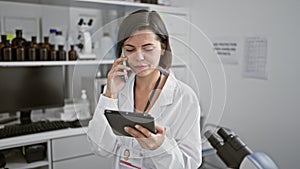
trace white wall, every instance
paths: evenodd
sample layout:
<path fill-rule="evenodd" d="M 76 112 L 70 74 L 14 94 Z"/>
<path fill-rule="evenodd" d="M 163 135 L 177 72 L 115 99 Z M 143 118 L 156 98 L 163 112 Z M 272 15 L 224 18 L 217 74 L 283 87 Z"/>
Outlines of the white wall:
<path fill-rule="evenodd" d="M 230 128 L 244 140 L 252 150 L 265 152 L 270 155 L 279 166 L 279 168 L 299 168 L 300 146 L 299 147 L 300 139 L 299 133 L 300 125 L 299 121 L 300 115 L 299 107 L 300 95 L 300 89 L 299 85 L 300 79 L 300 59 L 299 55 L 300 23 L 300 1 L 294 0 L 281 1 L 279 0 L 244 0 L 240 1 L 236 0 L 191 0 L 186 2 L 186 6 L 190 8 L 192 23 L 199 27 L 210 38 L 222 36 L 236 37 L 243 40 L 246 36 L 262 36 L 268 38 L 268 54 L 267 58 L 268 78 L 267 80 L 244 78 L 242 75 L 243 51 L 238 53 L 239 59 L 238 65 L 224 65 L 226 75 L 227 87 L 227 95 L 225 109 L 220 124 Z M 198 40 L 192 35 L 192 48 L 199 48 Z"/>

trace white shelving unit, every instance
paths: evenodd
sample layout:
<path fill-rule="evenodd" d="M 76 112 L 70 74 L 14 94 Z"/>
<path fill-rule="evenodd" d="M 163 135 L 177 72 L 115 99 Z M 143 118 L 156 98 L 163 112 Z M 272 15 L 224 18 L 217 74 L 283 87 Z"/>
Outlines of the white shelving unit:
<path fill-rule="evenodd" d="M 83 163 L 83 165 L 88 164 L 88 169 L 99 168 L 111 168 L 112 159 L 98 158 L 90 151 L 87 140 L 85 140 L 85 132 L 80 129 L 71 129 L 28 135 L 5 139 L 0 139 L 0 151 L 20 147 L 26 145 L 31 145 L 39 143 L 47 143 L 47 157 L 43 160 L 31 163 L 27 163 L 21 155 L 16 156 L 7 159 L 7 167 L 10 168 L 22 169 L 27 168 L 40 168 L 55 169 L 66 168 L 79 169 Z M 148 4 L 128 2 L 124 1 L 94 0 L 0 0 L 0 4 L 3 3 L 11 7 L 18 4 L 18 10 L 22 9 L 22 5 L 26 6 L 26 13 L 30 13 L 28 6 L 33 5 L 32 9 L 37 9 L 42 14 L 46 13 L 41 12 L 49 7 L 49 10 L 57 7 L 61 10 L 75 7 L 78 8 L 97 10 L 115 9 L 122 14 L 127 14 L 135 10 L 143 8 L 158 11 L 164 19 L 167 19 L 166 24 L 170 34 L 170 37 L 175 37 L 181 41 L 189 41 L 189 27 L 181 23 L 178 23 L 177 20 L 168 20 L 168 15 L 172 15 L 176 18 L 181 18 L 189 20 L 189 11 L 184 8 L 167 7 L 163 6 Z M 113 64 L 114 60 L 78 60 L 76 61 L 34 61 L 12 62 L 0 62 L 0 67 L 45 66 L 63 66 L 67 67 L 66 74 L 66 80 L 70 86 L 72 82 L 72 87 L 80 89 L 80 77 L 72 81 L 69 78 L 73 77 L 73 70 L 76 65 L 80 65 L 81 66 L 78 72 L 81 75 L 86 75 L 85 67 L 93 69 L 98 66 L 106 66 Z M 185 60 L 185 56 L 189 53 L 182 49 L 178 43 L 171 43 L 174 56 L 176 56 L 173 60 L 172 67 L 173 71 L 179 75 L 180 80 L 187 81 L 186 71 L 188 60 Z M 72 153 L 67 147 L 71 140 L 73 146 L 84 146 L 84 151 Z M 0 5 L 0 19 L 4 15 L 15 15 L 17 10 L 12 10 L 14 13 L 2 11 L 4 5 Z M 58 149 L 64 152 L 70 152 L 68 156 L 62 157 L 56 160 L 55 154 L 59 153 Z M 2 33 L 4 23 L 0 23 L 2 27 Z M 63 11 L 69 15 L 70 13 Z M 56 20 L 58 18 L 52 18 Z"/>
<path fill-rule="evenodd" d="M 76 61 L 31 61 L 13 62 L 0 62 L 0 66 L 3 67 L 8 67 L 31 66 L 55 66 L 59 65 L 63 66 L 68 65 L 92 65 L 109 64 L 113 64 L 114 61 L 112 60 L 104 60 L 100 61 L 96 60 L 80 60 Z"/>

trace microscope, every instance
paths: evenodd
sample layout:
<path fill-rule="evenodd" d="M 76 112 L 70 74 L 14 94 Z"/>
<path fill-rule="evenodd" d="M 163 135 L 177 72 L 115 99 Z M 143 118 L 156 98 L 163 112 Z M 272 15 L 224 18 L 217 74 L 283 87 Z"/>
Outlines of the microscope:
<path fill-rule="evenodd" d="M 216 150 L 217 154 L 221 159 L 227 166 L 227 167 L 235 169 L 278 169 L 278 168 L 271 158 L 269 156 L 262 152 L 257 152 L 253 153 L 240 138 L 223 128 L 220 128 L 217 132 L 220 137 L 214 134 L 210 131 L 206 131 L 204 134 L 214 149 Z M 222 139 L 223 141 L 219 140 Z"/>
<path fill-rule="evenodd" d="M 96 57 L 95 53 L 93 53 L 92 46 L 92 40 L 90 32 L 89 32 L 91 29 L 93 21 L 91 18 L 88 23 L 84 22 L 84 19 L 81 18 L 78 23 L 78 28 L 80 33 L 78 39 L 79 39 L 81 43 L 78 46 L 80 50 L 78 53 L 79 60 L 80 59 L 95 59 Z"/>

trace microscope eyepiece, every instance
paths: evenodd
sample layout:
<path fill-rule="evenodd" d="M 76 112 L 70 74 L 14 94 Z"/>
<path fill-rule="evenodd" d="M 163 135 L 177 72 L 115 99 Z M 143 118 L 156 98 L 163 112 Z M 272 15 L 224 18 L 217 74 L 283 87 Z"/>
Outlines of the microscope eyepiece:
<path fill-rule="evenodd" d="M 93 19 L 90 19 L 88 23 L 88 26 L 91 26 L 93 22 Z"/>
<path fill-rule="evenodd" d="M 79 26 L 83 25 L 84 20 L 82 19 L 84 18 L 81 18 L 78 23 Z"/>
<path fill-rule="evenodd" d="M 233 136 L 233 135 L 229 133 L 226 129 L 222 128 L 220 128 L 217 132 L 222 138 L 224 141 L 225 143 L 228 139 L 228 138 Z"/>
<path fill-rule="evenodd" d="M 208 140 L 213 147 L 217 150 L 222 146 L 221 143 L 222 143 L 212 132 L 208 130 L 208 131 L 205 132 L 204 135 Z"/>

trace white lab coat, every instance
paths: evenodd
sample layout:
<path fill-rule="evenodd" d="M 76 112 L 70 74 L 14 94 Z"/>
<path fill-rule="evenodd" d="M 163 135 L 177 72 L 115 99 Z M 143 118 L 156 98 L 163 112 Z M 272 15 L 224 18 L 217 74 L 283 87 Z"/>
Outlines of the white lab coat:
<path fill-rule="evenodd" d="M 154 117 L 156 123 L 167 128 L 165 140 L 163 144 L 157 149 L 152 151 L 143 149 L 134 138 L 114 135 L 104 115 L 104 110 L 107 109 L 127 111 L 132 112 L 134 103 L 133 94 L 134 77 L 131 76 L 121 92 L 119 94 L 118 99 L 112 99 L 101 95 L 96 109 L 93 118 L 90 122 L 87 134 L 93 149 L 99 155 L 108 157 L 114 155 L 115 155 L 115 166 L 112 168 L 119 168 L 120 147 L 125 146 L 130 146 L 134 149 L 144 154 L 143 168 L 151 169 L 149 168 L 165 169 L 169 168 L 176 169 L 195 169 L 199 167 L 202 161 L 202 153 L 200 129 L 200 107 L 197 97 L 191 88 L 182 82 L 176 79 L 173 73 L 171 72 L 158 98 L 153 106 L 148 113 Z"/>

